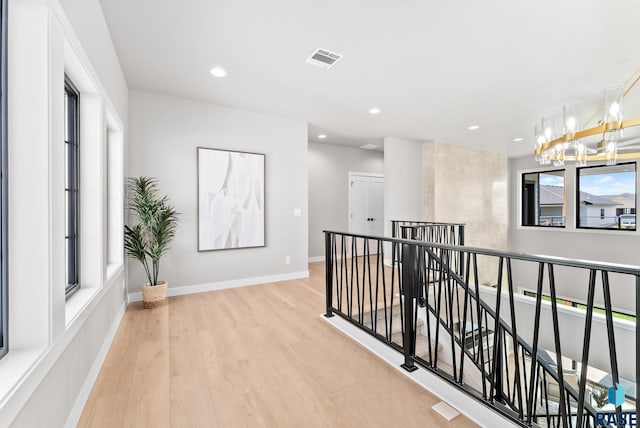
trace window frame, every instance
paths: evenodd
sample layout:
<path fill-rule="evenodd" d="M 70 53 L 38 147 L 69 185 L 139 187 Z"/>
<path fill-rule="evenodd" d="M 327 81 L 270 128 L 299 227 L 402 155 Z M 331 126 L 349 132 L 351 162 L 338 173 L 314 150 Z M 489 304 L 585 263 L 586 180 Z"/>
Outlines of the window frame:
<path fill-rule="evenodd" d="M 7 174 L 8 168 L 7 93 L 7 7 L 8 1 L 0 0 L 0 358 L 7 354 L 9 348 L 8 325 L 8 178 Z"/>
<path fill-rule="evenodd" d="M 635 233 L 639 230 L 636 222 L 636 227 L 632 229 L 630 228 L 609 228 L 599 227 L 581 226 L 580 223 L 580 171 L 587 169 L 598 168 L 610 168 L 623 165 L 634 165 L 635 181 L 634 180 L 635 191 L 635 210 L 637 214 L 638 201 L 637 192 L 637 175 L 638 173 L 637 162 L 625 162 L 623 163 L 618 163 L 615 165 L 605 165 L 607 164 L 592 165 L 576 168 L 575 183 L 575 226 L 576 230 L 588 230 L 611 231 L 617 232 L 620 231 Z M 600 217 L 602 218 L 602 207 Z M 617 213 L 615 217 L 618 217 Z"/>
<path fill-rule="evenodd" d="M 65 107 L 65 133 L 64 144 L 70 144 L 69 152 L 65 154 L 65 222 L 66 226 L 65 235 L 65 298 L 67 299 L 80 288 L 80 156 L 80 137 L 79 133 L 80 115 L 80 92 L 65 73 L 64 89 L 67 100 Z M 70 96 L 74 103 L 69 102 Z M 76 194 L 72 199 L 69 195 Z M 71 247 L 73 254 L 69 255 Z"/>
<path fill-rule="evenodd" d="M 558 225 L 525 224 L 524 219 L 525 215 L 524 206 L 524 199 L 525 175 L 538 174 L 537 189 L 538 196 L 540 194 L 540 183 L 539 176 L 542 174 L 546 174 L 556 172 L 563 172 L 563 176 L 565 185 L 565 190 L 564 209 L 567 210 L 566 197 L 566 192 L 567 172 L 566 168 L 557 168 L 559 169 L 541 170 L 522 172 L 520 174 L 521 183 L 520 188 L 520 226 L 526 228 L 530 227 L 548 229 L 566 229 L 566 214 L 564 217 L 564 225 Z"/>

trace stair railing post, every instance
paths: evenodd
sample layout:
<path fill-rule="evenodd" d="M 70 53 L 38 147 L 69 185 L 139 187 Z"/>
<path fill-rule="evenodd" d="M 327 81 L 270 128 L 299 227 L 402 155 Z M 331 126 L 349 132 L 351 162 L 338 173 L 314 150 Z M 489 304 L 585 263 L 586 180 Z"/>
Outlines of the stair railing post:
<path fill-rule="evenodd" d="M 496 361 L 494 366 L 495 370 L 494 376 L 492 377 L 495 381 L 494 386 L 494 394 L 493 398 L 495 401 L 502 402 L 504 401 L 503 386 L 503 346 L 505 346 L 502 339 L 502 332 L 500 326 L 494 334 L 498 334 L 496 347 L 497 349 Z"/>
<path fill-rule="evenodd" d="M 425 307 L 426 302 L 423 290 L 423 285 L 425 282 L 422 269 L 424 262 L 424 258 L 422 252 L 416 256 L 416 275 L 414 281 L 414 289 L 415 291 L 414 296 L 417 300 L 418 305 L 421 307 Z M 423 226 L 414 225 L 409 227 L 404 227 L 402 233 L 402 238 L 413 240 L 426 241 L 426 234 L 425 230 L 428 230 Z"/>
<path fill-rule="evenodd" d="M 464 230 L 465 226 L 464 224 L 460 224 L 459 226 L 458 224 L 458 246 L 464 246 Z M 464 256 L 461 250 L 459 253 L 459 272 L 458 272 L 461 277 L 464 277 L 465 273 L 464 268 L 465 268 L 464 263 Z"/>
<path fill-rule="evenodd" d="M 417 251 L 417 246 L 413 243 L 402 243 L 402 280 L 404 296 L 404 323 L 403 348 L 405 360 L 401 367 L 410 372 L 417 370 L 414 362 L 416 333 L 415 314 L 416 309 L 415 304 L 418 274 Z M 403 239 L 406 236 L 407 228 L 403 229 Z M 412 231 L 412 236 L 416 232 Z"/>
<path fill-rule="evenodd" d="M 325 317 L 329 318 L 334 316 L 332 311 L 333 285 L 333 253 L 332 249 L 333 247 L 333 241 L 332 236 L 330 232 L 325 231 L 325 258 L 326 290 L 326 311 L 324 315 Z"/>

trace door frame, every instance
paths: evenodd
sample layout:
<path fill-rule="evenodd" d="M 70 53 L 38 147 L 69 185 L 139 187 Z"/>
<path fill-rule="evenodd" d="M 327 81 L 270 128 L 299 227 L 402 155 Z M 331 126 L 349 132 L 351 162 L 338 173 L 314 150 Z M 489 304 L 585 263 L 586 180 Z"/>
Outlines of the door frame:
<path fill-rule="evenodd" d="M 351 183 L 354 176 L 361 176 L 373 178 L 380 178 L 384 179 L 384 174 L 374 173 L 362 172 L 348 171 L 348 179 L 347 183 L 348 191 L 348 232 L 351 233 L 353 229 L 352 224 L 351 199 L 352 197 L 351 187 L 352 189 Z"/>

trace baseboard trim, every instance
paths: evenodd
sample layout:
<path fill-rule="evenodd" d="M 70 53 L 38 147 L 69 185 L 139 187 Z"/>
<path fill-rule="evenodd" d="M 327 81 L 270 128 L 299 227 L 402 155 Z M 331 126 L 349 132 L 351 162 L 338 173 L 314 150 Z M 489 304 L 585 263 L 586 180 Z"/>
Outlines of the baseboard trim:
<path fill-rule="evenodd" d="M 72 428 L 77 426 L 87 401 L 114 339 L 119 326 L 124 316 L 126 309 L 126 303 L 124 303 L 118 311 L 114 319 L 103 344 L 99 351 L 71 410 L 65 424 L 65 428 Z"/>
<path fill-rule="evenodd" d="M 166 296 L 171 297 L 205 292 L 256 285 L 300 279 L 309 277 L 309 271 L 296 272 L 272 275 L 239 279 L 199 284 L 177 287 L 168 287 Z M 128 293 L 128 303 L 142 301 L 142 292 Z"/>

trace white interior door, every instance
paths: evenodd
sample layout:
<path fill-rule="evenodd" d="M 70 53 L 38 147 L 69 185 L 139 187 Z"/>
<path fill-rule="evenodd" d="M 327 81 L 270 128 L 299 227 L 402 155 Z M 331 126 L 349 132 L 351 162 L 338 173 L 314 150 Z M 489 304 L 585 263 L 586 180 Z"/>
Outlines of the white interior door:
<path fill-rule="evenodd" d="M 375 236 L 384 236 L 384 178 L 380 177 L 371 177 L 369 182 L 368 201 L 367 217 L 369 220 L 367 223 L 367 234 Z"/>
<path fill-rule="evenodd" d="M 364 235 L 368 233 L 368 211 L 369 185 L 370 187 L 369 177 L 365 176 L 352 175 L 350 181 L 350 216 L 349 223 L 350 225 L 349 232 L 355 234 L 360 234 Z"/>
<path fill-rule="evenodd" d="M 381 175 L 350 173 L 349 188 L 349 232 L 355 234 L 378 236 L 384 236 L 384 179 Z M 357 250 L 359 255 L 363 253 L 363 240 L 359 240 Z M 370 253 L 375 253 L 375 243 L 370 242 Z"/>

